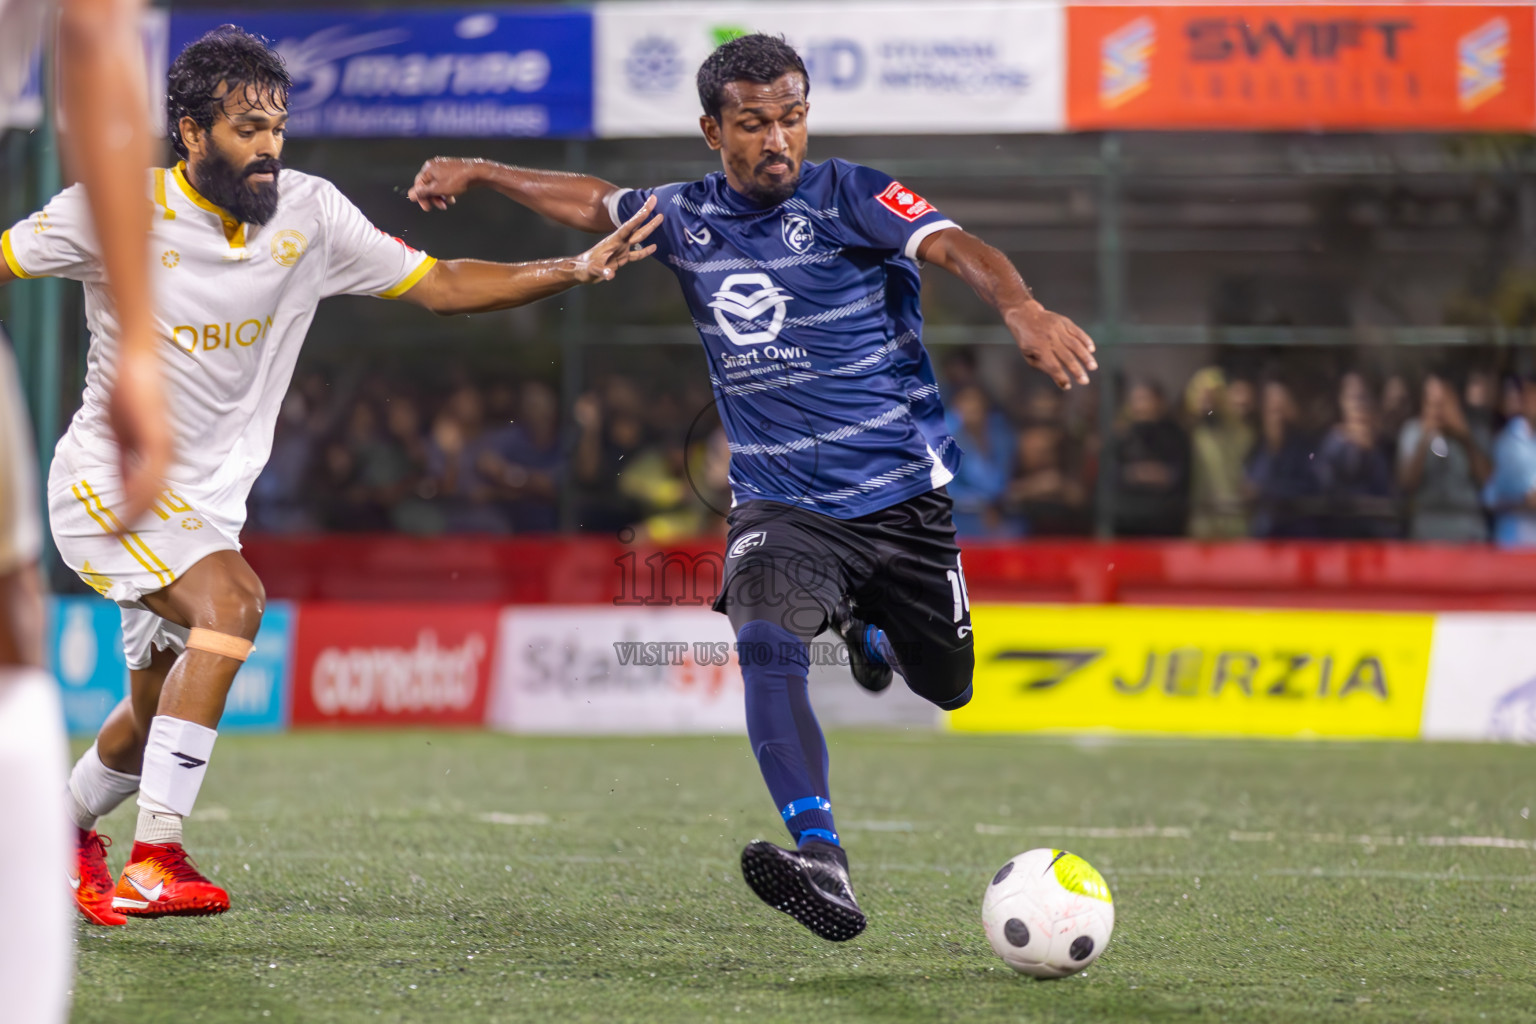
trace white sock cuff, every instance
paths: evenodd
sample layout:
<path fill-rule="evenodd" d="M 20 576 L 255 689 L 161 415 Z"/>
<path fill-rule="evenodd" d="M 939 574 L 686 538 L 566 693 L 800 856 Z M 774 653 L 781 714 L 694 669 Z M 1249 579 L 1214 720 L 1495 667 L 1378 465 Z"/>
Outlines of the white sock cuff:
<path fill-rule="evenodd" d="M 94 826 L 96 820 L 108 814 L 139 789 L 140 777 L 111 769 L 102 762 L 97 746 L 94 742 L 76 762 L 68 780 L 68 791 L 74 805 L 71 809 L 76 826 L 88 829 Z"/>
<path fill-rule="evenodd" d="M 152 720 L 145 751 L 139 803 L 141 807 L 154 805 L 185 817 L 191 814 L 217 737 L 216 730 L 170 716 L 158 715 Z"/>

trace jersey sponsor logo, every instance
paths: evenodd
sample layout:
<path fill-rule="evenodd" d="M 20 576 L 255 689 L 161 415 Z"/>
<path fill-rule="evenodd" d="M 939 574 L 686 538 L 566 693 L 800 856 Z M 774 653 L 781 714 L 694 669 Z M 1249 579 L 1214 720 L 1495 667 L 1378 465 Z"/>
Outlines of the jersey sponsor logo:
<path fill-rule="evenodd" d="M 815 238 L 812 223 L 807 216 L 797 213 L 784 213 L 781 223 L 781 233 L 786 246 L 798 254 L 804 254 L 813 246 Z"/>
<path fill-rule="evenodd" d="M 754 548 L 762 546 L 766 540 L 766 531 L 754 531 L 739 538 L 731 547 L 728 557 L 733 558 L 739 557 Z"/>
<path fill-rule="evenodd" d="M 205 524 L 201 519 L 194 516 L 187 516 L 182 519 L 180 524 L 182 529 L 189 531 L 195 531 L 203 528 Z"/>
<path fill-rule="evenodd" d="M 684 233 L 686 238 L 690 243 L 701 246 L 706 246 L 710 244 L 712 237 L 708 226 L 701 226 L 696 233 L 685 226 Z"/>
<path fill-rule="evenodd" d="M 285 268 L 290 268 L 297 264 L 307 250 L 307 239 L 302 233 L 291 229 L 286 229 L 276 233 L 271 240 L 270 249 L 273 260 Z"/>
<path fill-rule="evenodd" d="M 264 320 L 248 319 L 240 322 L 208 323 L 201 325 L 178 325 L 173 328 L 171 339 L 180 349 L 190 355 L 235 347 L 250 348 L 270 334 L 274 318 L 269 314 Z"/>
<path fill-rule="evenodd" d="M 894 180 L 887 188 L 875 198 L 893 213 L 910 222 L 914 222 L 935 209 L 931 204 Z"/>
<path fill-rule="evenodd" d="M 783 327 L 786 305 L 792 299 L 768 275 L 760 273 L 732 274 L 725 278 L 709 306 L 713 309 L 716 322 L 732 343 L 741 346 L 770 342 L 776 339 Z M 759 326 L 759 320 L 772 314 L 768 326 L 758 330 L 742 330 L 742 328 Z"/>
<path fill-rule="evenodd" d="M 174 268 L 179 265 L 181 258 L 179 252 L 173 249 L 168 249 L 162 254 L 161 259 L 162 265 L 168 269 Z"/>

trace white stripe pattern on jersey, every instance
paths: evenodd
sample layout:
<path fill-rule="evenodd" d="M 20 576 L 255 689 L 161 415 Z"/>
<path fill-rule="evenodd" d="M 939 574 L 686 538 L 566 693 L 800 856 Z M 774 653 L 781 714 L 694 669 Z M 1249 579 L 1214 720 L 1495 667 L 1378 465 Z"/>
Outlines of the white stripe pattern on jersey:
<path fill-rule="evenodd" d="M 732 212 L 711 202 L 697 204 L 685 198 L 680 192 L 673 195 L 673 203 L 696 216 L 716 215 L 729 216 Z"/>
<path fill-rule="evenodd" d="M 692 273 L 699 273 L 748 269 L 777 270 L 791 267 L 829 263 L 841 258 L 845 250 L 840 248 L 834 250 L 782 257 L 770 260 L 757 260 L 745 257 L 738 257 L 700 262 L 686 259 L 670 253 L 667 261 L 674 266 Z"/>
<path fill-rule="evenodd" d="M 782 207 L 801 212 L 820 219 L 840 219 L 840 213 L 837 207 L 822 209 L 813 208 L 803 200 L 793 197 L 783 202 Z"/>
<path fill-rule="evenodd" d="M 873 306 L 882 305 L 885 300 L 885 290 L 882 285 L 879 289 L 845 305 L 807 316 L 786 318 L 780 326 L 780 332 L 795 327 L 816 326 L 846 318 Z M 739 321 L 738 330 L 771 331 L 771 323 L 754 320 Z M 695 319 L 693 324 L 701 334 L 714 336 L 725 334 L 717 324 L 701 322 Z"/>
<path fill-rule="evenodd" d="M 910 407 L 904 403 L 893 407 L 879 415 L 855 424 L 848 424 L 830 431 L 799 438 L 789 442 L 773 444 L 754 443 L 750 444 L 729 444 L 731 455 L 779 455 L 806 450 L 824 444 L 843 440 L 880 428 L 910 415 Z"/>
<path fill-rule="evenodd" d="M 937 384 L 928 384 L 908 393 L 908 399 L 912 402 L 918 402 L 930 397 L 937 395 L 939 391 Z"/>
<path fill-rule="evenodd" d="M 874 491 L 898 482 L 918 472 L 931 469 L 936 459 L 941 460 L 944 454 L 954 443 L 953 437 L 947 437 L 933 456 L 914 460 L 853 486 L 802 499 L 814 504 L 834 503 Z"/>

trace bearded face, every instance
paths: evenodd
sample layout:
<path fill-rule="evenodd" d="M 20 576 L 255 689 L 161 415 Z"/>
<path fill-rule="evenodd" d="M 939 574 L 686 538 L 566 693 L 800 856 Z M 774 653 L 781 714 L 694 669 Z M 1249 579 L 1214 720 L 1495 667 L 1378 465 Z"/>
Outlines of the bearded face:
<path fill-rule="evenodd" d="M 223 149 L 210 132 L 205 156 L 191 167 L 195 185 L 205 198 L 226 210 L 242 222 L 257 225 L 265 224 L 275 213 L 279 200 L 279 177 L 282 166 L 280 159 L 270 156 L 257 156 L 240 165 L 234 156 Z"/>

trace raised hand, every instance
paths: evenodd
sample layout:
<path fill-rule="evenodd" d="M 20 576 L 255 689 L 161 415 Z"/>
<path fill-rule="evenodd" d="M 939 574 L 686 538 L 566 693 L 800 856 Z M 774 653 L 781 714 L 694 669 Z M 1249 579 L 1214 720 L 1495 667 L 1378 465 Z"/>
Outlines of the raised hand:
<path fill-rule="evenodd" d="M 657 201 L 653 195 L 638 211 L 616 230 L 577 258 L 576 272 L 579 283 L 586 284 L 613 279 L 618 269 L 628 264 L 643 260 L 655 251 L 656 245 L 641 245 L 664 220 L 661 214 L 651 217 Z"/>
<path fill-rule="evenodd" d="M 423 164 L 407 194 L 408 198 L 419 205 L 424 212 L 435 208 L 443 211 L 475 183 L 480 168 L 485 164 L 484 160 L 446 157 L 434 157 Z"/>
<path fill-rule="evenodd" d="M 1036 301 L 1010 310 L 1003 317 L 1024 358 L 1029 365 L 1047 374 L 1063 390 L 1069 389 L 1074 381 L 1084 385 L 1089 384 L 1089 371 L 1098 369 L 1093 355 L 1095 346 L 1091 338 L 1068 318 L 1046 309 Z"/>

